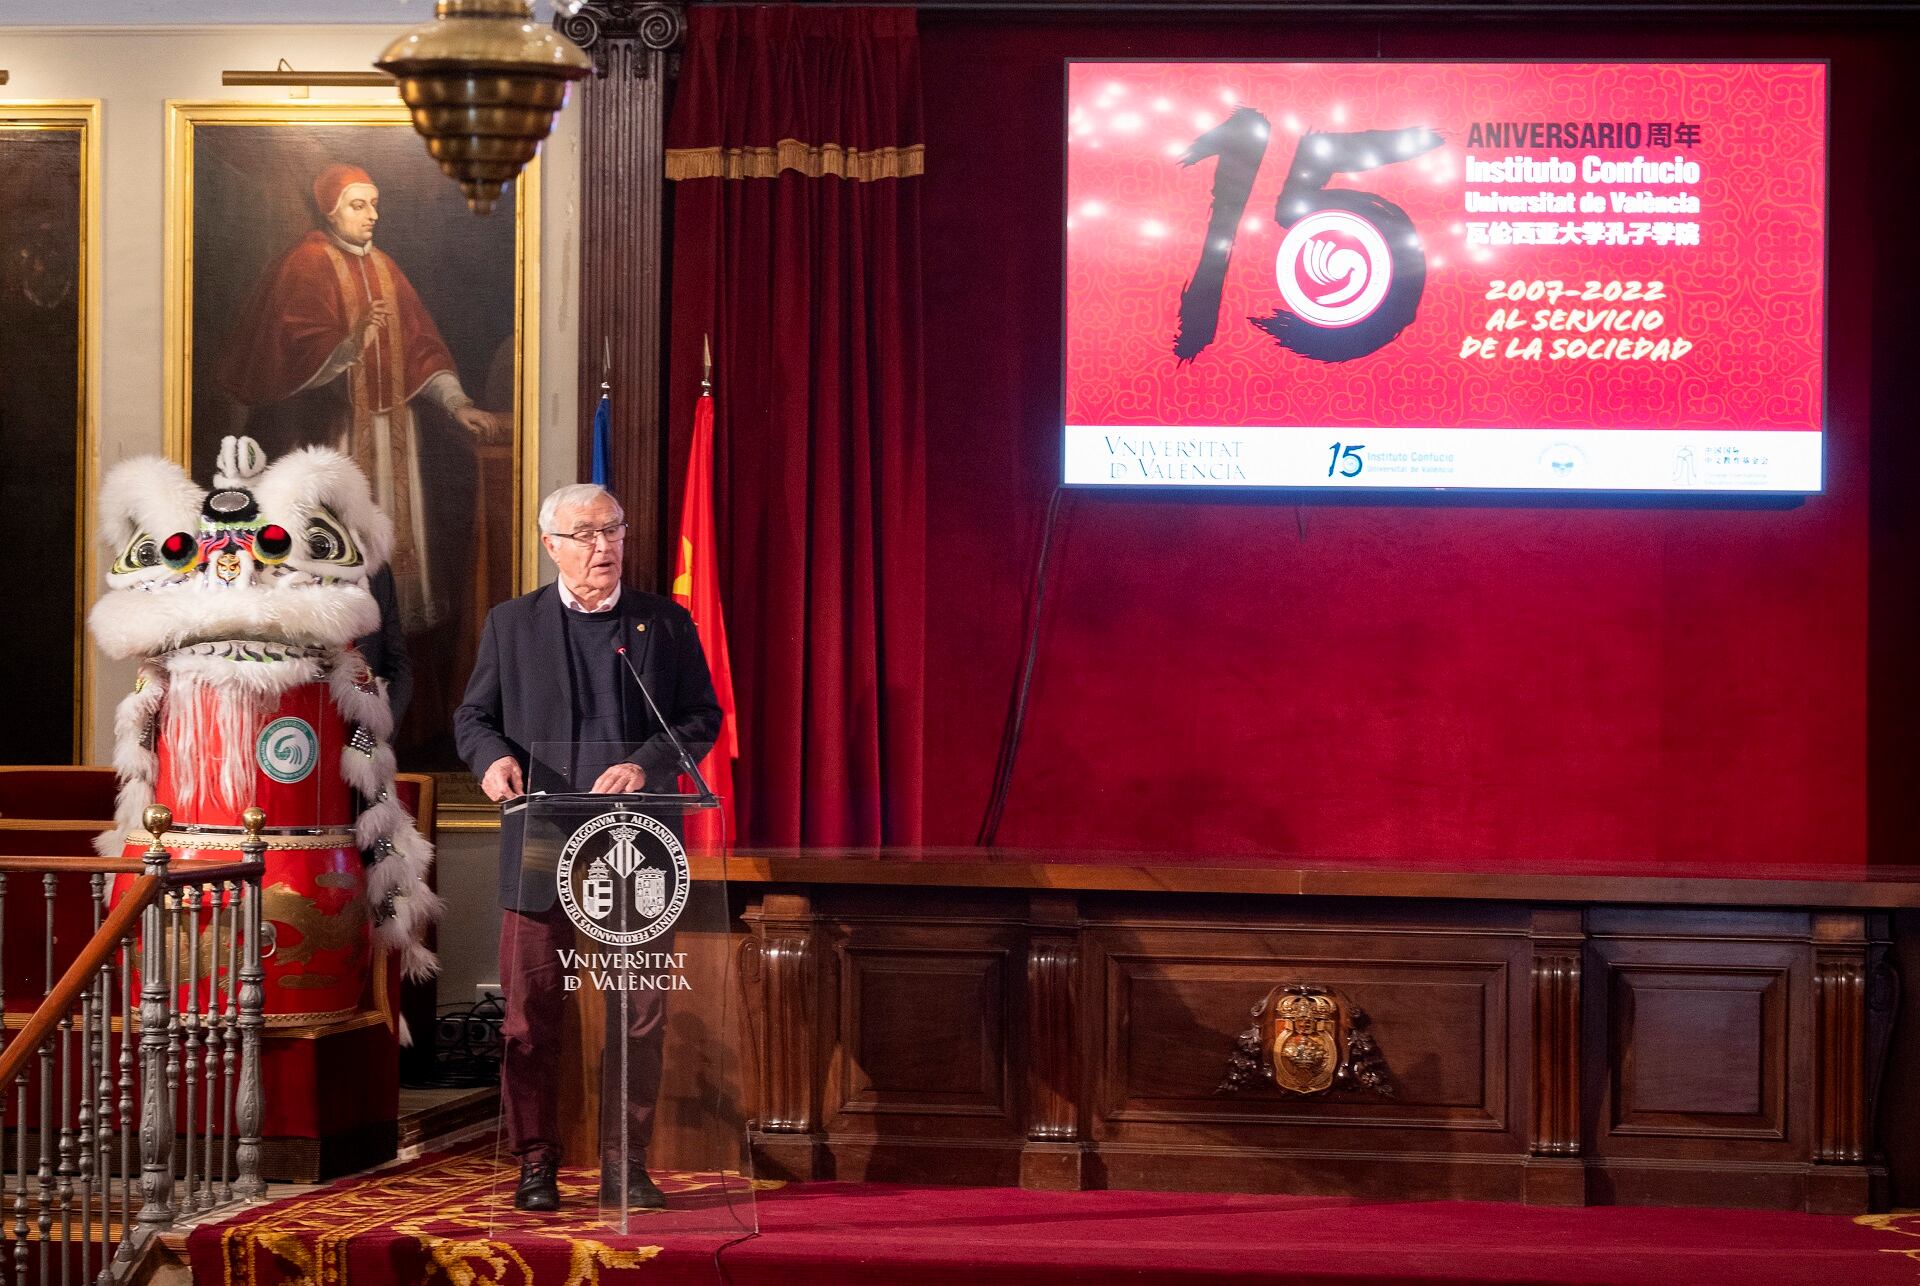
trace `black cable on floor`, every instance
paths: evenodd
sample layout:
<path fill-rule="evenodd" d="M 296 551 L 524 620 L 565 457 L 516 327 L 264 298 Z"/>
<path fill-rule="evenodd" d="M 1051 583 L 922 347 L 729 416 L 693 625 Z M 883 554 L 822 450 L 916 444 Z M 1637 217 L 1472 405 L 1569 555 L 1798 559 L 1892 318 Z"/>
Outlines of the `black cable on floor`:
<path fill-rule="evenodd" d="M 713 1260 L 718 1280 L 725 1286 L 732 1286 L 732 1279 L 721 1259 L 727 1249 L 747 1241 L 757 1238 L 761 1233 L 756 1229 L 723 1243 L 714 1250 Z"/>

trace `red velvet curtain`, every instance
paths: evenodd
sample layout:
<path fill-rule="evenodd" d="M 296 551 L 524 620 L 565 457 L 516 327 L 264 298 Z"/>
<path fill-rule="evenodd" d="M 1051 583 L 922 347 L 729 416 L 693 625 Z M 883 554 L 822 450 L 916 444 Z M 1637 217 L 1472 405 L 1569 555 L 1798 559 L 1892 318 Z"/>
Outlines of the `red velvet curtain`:
<path fill-rule="evenodd" d="M 740 843 L 766 845 L 914 844 L 921 837 L 924 686 L 925 543 L 920 254 L 921 118 L 918 38 L 911 10 L 693 7 L 669 138 L 668 176 L 673 182 L 670 455 L 676 514 L 705 336 L 712 335 L 716 424 L 716 528 L 740 726 Z"/>

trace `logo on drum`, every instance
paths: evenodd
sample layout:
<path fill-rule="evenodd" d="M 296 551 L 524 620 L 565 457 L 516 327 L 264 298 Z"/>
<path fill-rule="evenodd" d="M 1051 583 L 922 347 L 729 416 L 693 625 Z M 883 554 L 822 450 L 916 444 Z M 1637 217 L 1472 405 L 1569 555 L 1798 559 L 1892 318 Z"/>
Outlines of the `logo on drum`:
<path fill-rule="evenodd" d="M 684 910 L 690 888 L 690 871 L 684 847 L 669 828 L 654 818 L 634 812 L 618 811 L 597 816 L 574 832 L 562 850 L 556 871 L 559 899 L 570 920 L 585 934 L 612 946 L 633 946 L 667 933 Z"/>
<path fill-rule="evenodd" d="M 1287 308 L 1308 323 L 1325 328 L 1344 328 L 1364 322 L 1379 309 L 1393 285 L 1393 262 L 1385 237 L 1369 219 L 1345 209 L 1322 209 L 1299 220 L 1288 231 L 1276 255 L 1277 284 Z"/>
<path fill-rule="evenodd" d="M 288 716 L 275 719 L 262 730 L 256 742 L 256 758 L 261 768 L 272 780 L 284 784 L 298 783 L 311 774 L 318 760 L 318 738 L 313 728 L 301 718 Z"/>

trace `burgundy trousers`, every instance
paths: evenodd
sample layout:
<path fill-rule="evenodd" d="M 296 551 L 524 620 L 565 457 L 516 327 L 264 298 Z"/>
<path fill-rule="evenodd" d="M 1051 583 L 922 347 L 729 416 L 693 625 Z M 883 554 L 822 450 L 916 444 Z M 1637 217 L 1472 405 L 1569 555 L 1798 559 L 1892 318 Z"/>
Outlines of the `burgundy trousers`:
<path fill-rule="evenodd" d="M 561 948 L 605 950 L 596 944 L 582 942 L 558 903 L 542 913 L 503 911 L 499 946 L 505 1006 L 502 1094 L 510 1151 L 523 1161 L 561 1161 L 559 1105 L 565 970 L 558 954 Z M 600 1128 L 603 1156 L 592 1161 L 612 1160 L 618 1146 L 622 1103 L 626 1109 L 630 1160 L 639 1164 L 650 1141 L 660 1083 L 666 1012 L 665 994 L 656 990 L 604 991 L 606 1045 L 602 1058 Z M 627 1085 L 623 1094 L 620 1081 L 621 996 L 626 996 Z M 664 943 L 649 943 L 648 950 L 670 950 Z"/>

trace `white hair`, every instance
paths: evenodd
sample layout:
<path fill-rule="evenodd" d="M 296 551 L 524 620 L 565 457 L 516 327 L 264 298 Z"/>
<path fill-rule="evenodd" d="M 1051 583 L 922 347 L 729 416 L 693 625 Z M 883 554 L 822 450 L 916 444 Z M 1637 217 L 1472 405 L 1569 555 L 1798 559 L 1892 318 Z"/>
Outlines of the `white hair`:
<path fill-rule="evenodd" d="M 613 504 L 618 518 L 624 521 L 624 509 L 609 490 L 593 482 L 561 486 L 548 495 L 541 504 L 538 516 L 538 526 L 541 533 L 559 535 L 554 523 L 558 511 L 564 507 L 585 507 L 604 497 Z"/>

